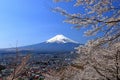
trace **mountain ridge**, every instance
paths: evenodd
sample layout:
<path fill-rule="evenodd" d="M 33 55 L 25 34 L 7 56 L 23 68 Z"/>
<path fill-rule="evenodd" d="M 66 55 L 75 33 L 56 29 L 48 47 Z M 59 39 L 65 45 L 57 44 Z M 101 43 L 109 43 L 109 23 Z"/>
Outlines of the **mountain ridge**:
<path fill-rule="evenodd" d="M 24 50 L 24 52 L 29 51 L 33 52 L 34 54 L 34 52 L 37 53 L 35 52 L 40 53 L 51 53 L 49 54 L 54 53 L 64 53 L 74 51 L 76 50 L 73 48 L 80 46 L 78 45 L 82 45 L 81 44 L 71 39 L 66 37 L 63 35 L 57 35 L 41 43 L 30 45 L 26 46 L 18 47 L 18 50 L 23 52 Z M 11 51 L 14 51 L 15 53 L 16 49 L 17 48 L 10 48 L 5 50 Z"/>

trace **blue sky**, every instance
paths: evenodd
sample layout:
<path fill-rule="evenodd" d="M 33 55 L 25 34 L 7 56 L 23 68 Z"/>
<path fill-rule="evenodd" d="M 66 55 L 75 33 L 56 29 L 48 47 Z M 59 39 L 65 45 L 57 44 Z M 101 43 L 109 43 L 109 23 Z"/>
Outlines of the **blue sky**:
<path fill-rule="evenodd" d="M 63 23 L 63 20 L 66 18 L 58 13 L 53 12 L 49 9 L 55 7 L 60 6 L 65 9 L 71 12 L 72 13 L 80 11 L 82 12 L 82 9 L 80 10 L 73 7 L 74 2 L 70 3 L 55 3 L 51 0 L 14 0 L 0 0 L 0 48 L 15 47 L 16 45 L 17 40 L 18 42 L 18 46 L 28 45 L 42 42 L 58 34 L 62 34 L 72 39 L 81 43 L 85 43 L 86 42 L 88 38 L 87 37 L 83 37 L 83 31 L 85 30 L 78 30 L 71 27 L 74 26 L 66 23 Z"/>

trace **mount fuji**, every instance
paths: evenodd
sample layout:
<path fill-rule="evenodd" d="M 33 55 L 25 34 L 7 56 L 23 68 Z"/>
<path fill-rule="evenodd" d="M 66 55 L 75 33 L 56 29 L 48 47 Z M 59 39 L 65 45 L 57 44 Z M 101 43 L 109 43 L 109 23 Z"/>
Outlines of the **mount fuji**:
<path fill-rule="evenodd" d="M 46 41 L 46 43 L 79 43 L 68 38 L 63 35 L 56 35 L 56 36 Z"/>
<path fill-rule="evenodd" d="M 34 53 L 38 53 L 45 54 L 46 53 L 48 54 L 51 53 L 49 54 L 54 53 L 52 54 L 57 53 L 66 53 L 76 50 L 73 48 L 80 46 L 78 45 L 82 45 L 81 44 L 71 39 L 66 37 L 63 35 L 57 35 L 49 39 L 44 42 L 36 44 L 26 46 L 20 47 L 18 47 L 18 50 L 22 52 L 29 52 L 27 51 Z M 14 51 L 17 49 L 14 48 L 10 49 L 12 48 L 8 49 L 8 51 Z"/>

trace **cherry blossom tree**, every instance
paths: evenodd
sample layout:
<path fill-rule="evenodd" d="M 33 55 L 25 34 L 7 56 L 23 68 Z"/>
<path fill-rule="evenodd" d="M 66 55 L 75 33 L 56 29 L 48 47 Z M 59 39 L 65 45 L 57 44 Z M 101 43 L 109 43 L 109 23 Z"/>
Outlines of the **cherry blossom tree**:
<path fill-rule="evenodd" d="M 81 73 L 83 74 L 83 76 L 79 78 L 86 79 L 94 79 L 96 80 L 96 79 L 100 80 L 98 79 L 102 80 L 100 79 L 105 80 L 120 80 L 120 42 L 116 42 L 114 43 L 108 44 L 110 45 L 106 47 L 102 46 L 97 47 L 89 51 L 88 52 L 89 46 L 86 45 L 80 48 L 78 46 L 78 55 L 77 59 L 74 60 L 74 63 L 84 64 L 84 69 Z"/>
<path fill-rule="evenodd" d="M 77 63 L 83 65 L 84 69 L 79 75 L 80 80 L 82 79 L 86 79 L 102 80 L 120 80 L 120 0 L 75 0 L 76 3 L 73 5 L 77 8 L 83 8 L 84 10 L 84 14 L 80 12 L 71 14 L 69 11 L 67 11 L 59 7 L 55 8 L 54 11 L 58 12 L 65 16 L 66 18 L 65 22 L 76 25 L 74 27 L 79 29 L 84 28 L 86 28 L 85 35 L 88 36 L 94 36 L 96 37 L 92 40 L 90 40 L 83 46 L 81 46 L 77 48 L 78 57 L 72 62 Z M 63 1 L 67 1 L 68 2 L 73 0 L 53 0 L 57 2 Z"/>
<path fill-rule="evenodd" d="M 86 36 L 89 36 L 98 34 L 102 34 L 103 35 L 99 36 L 99 40 L 97 39 L 96 38 L 96 42 L 104 43 L 105 41 L 105 43 L 111 41 L 112 41 L 119 38 L 120 36 L 120 0 L 76 0 L 76 2 L 74 6 L 77 8 L 81 7 L 84 8 L 84 12 L 85 12 L 84 14 L 80 12 L 71 14 L 65 10 L 59 7 L 55 8 L 54 11 L 61 12 L 59 13 L 63 14 L 66 18 L 65 22 L 76 25 L 73 27 L 78 28 L 83 28 L 83 27 L 87 29 L 87 31 L 85 33 Z M 62 0 L 63 1 L 72 1 L 70 0 Z M 60 0 L 55 0 L 56 1 L 62 1 Z M 99 43 L 95 43 L 98 44 L 99 46 Z"/>
<path fill-rule="evenodd" d="M 45 80 L 79 80 L 79 78 L 74 76 L 76 75 L 80 72 L 78 68 L 75 67 L 75 64 L 74 66 L 72 65 L 73 66 L 69 65 L 71 66 L 62 67 L 58 70 L 52 70 L 46 74 L 42 74 L 45 76 Z M 80 68 L 81 68 L 81 67 L 80 66 Z"/>

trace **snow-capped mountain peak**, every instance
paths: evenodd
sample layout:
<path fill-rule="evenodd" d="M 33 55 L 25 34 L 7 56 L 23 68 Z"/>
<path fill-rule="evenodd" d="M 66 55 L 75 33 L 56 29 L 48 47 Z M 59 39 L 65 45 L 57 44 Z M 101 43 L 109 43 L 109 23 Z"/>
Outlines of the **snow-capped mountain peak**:
<path fill-rule="evenodd" d="M 63 35 L 59 34 L 61 35 L 56 35 L 56 36 L 46 41 L 46 43 L 70 43 L 68 42 L 75 43 L 79 43 L 75 41 L 68 38 Z"/>

